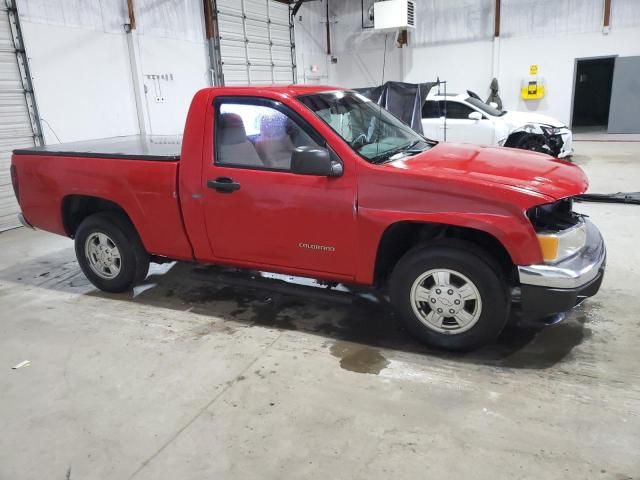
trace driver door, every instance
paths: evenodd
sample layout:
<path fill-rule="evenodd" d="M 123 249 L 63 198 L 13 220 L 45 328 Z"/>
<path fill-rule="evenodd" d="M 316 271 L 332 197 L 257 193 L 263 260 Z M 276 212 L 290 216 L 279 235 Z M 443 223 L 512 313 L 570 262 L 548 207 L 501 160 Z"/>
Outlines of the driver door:
<path fill-rule="evenodd" d="M 443 133 L 444 138 L 444 130 L 446 127 L 446 142 L 467 143 L 482 145 L 493 145 L 494 139 L 494 129 L 493 122 L 483 114 L 481 120 L 470 119 L 469 114 L 478 111 L 465 104 L 456 101 L 446 100 L 446 110 L 447 114 L 446 123 L 442 125 Z"/>
<path fill-rule="evenodd" d="M 355 274 L 354 256 L 356 224 L 354 204 L 356 197 L 354 167 L 349 164 L 343 164 L 344 174 L 338 177 L 293 174 L 290 168 L 291 153 L 296 146 L 325 146 L 324 141 L 302 117 L 280 102 L 254 97 L 218 97 L 214 103 L 214 158 L 205 159 L 202 180 L 205 187 L 205 218 L 209 241 L 215 257 L 235 264 L 278 267 L 283 270 L 307 273 L 336 275 L 352 278 Z"/>

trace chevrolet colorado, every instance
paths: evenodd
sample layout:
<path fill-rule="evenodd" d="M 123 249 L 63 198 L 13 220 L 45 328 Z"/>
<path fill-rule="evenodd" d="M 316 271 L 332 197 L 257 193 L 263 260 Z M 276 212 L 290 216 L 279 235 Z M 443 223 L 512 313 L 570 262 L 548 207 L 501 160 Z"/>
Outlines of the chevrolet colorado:
<path fill-rule="evenodd" d="M 13 151 L 11 176 L 24 224 L 73 238 L 78 261 L 87 278 L 98 288 L 110 292 L 126 291 L 145 278 L 151 260 L 185 260 L 286 273 L 338 282 L 388 287 L 390 298 L 409 331 L 429 345 L 452 350 L 470 350 L 494 340 L 506 324 L 512 302 L 518 301 L 526 318 L 539 319 L 567 310 L 598 291 L 604 274 L 605 248 L 600 232 L 587 218 L 572 211 L 572 197 L 586 192 L 588 178 L 578 166 L 543 154 L 512 149 L 438 143 L 420 136 L 389 113 L 355 92 L 332 87 L 289 86 L 285 87 L 227 87 L 202 89 L 193 98 L 182 138 L 137 136 L 38 147 Z"/>

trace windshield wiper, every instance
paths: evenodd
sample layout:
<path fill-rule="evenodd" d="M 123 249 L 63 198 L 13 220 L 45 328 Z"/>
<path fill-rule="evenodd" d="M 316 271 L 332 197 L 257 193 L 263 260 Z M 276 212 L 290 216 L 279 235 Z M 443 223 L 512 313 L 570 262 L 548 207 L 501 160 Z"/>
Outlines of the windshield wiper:
<path fill-rule="evenodd" d="M 408 146 L 402 149 L 407 152 L 413 151 L 412 150 L 412 148 L 416 146 L 419 142 L 420 143 L 424 141 L 422 140 L 418 139 L 420 140 L 416 140 L 413 142 Z M 423 150 L 418 150 L 414 152 L 419 152 Z"/>
<path fill-rule="evenodd" d="M 408 152 L 419 143 L 423 140 L 416 140 L 405 146 L 390 150 L 379 155 L 375 156 L 371 159 L 372 163 L 379 164 L 383 163 L 388 160 L 395 155 L 402 152 Z M 420 151 L 416 151 L 413 153 L 417 153 Z"/>

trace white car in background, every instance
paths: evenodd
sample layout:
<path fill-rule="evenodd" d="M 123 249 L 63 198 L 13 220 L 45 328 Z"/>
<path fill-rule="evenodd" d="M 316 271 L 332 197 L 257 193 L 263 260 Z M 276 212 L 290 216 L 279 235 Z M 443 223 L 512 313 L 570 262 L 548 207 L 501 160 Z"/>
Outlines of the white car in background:
<path fill-rule="evenodd" d="M 440 141 L 520 148 L 546 153 L 561 158 L 569 156 L 573 153 L 571 130 L 561 122 L 550 117 L 534 113 L 514 111 L 502 111 L 496 108 L 494 104 L 489 105 L 482 101 L 479 96 L 469 91 L 465 94 L 449 94 L 439 93 L 437 87 L 432 87 L 422 108 L 422 126 L 424 135 L 428 138 Z"/>

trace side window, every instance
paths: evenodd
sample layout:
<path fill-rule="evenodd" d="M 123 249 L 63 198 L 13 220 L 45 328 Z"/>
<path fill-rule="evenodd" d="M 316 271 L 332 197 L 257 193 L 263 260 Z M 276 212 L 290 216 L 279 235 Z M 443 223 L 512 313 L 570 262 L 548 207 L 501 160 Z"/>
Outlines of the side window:
<path fill-rule="evenodd" d="M 319 145 L 291 118 L 277 109 L 265 105 L 242 102 L 225 101 L 219 104 L 217 116 L 216 139 L 216 164 L 221 165 L 252 167 L 285 170 L 289 170 L 292 150 L 298 146 L 315 146 Z"/>
<path fill-rule="evenodd" d="M 447 113 L 447 118 L 456 119 L 468 119 L 468 115 L 475 110 L 461 103 L 449 101 L 446 101 Z"/>
<path fill-rule="evenodd" d="M 439 118 L 444 114 L 440 107 L 440 102 L 432 100 L 427 100 L 423 106 L 422 111 L 422 119 Z"/>

